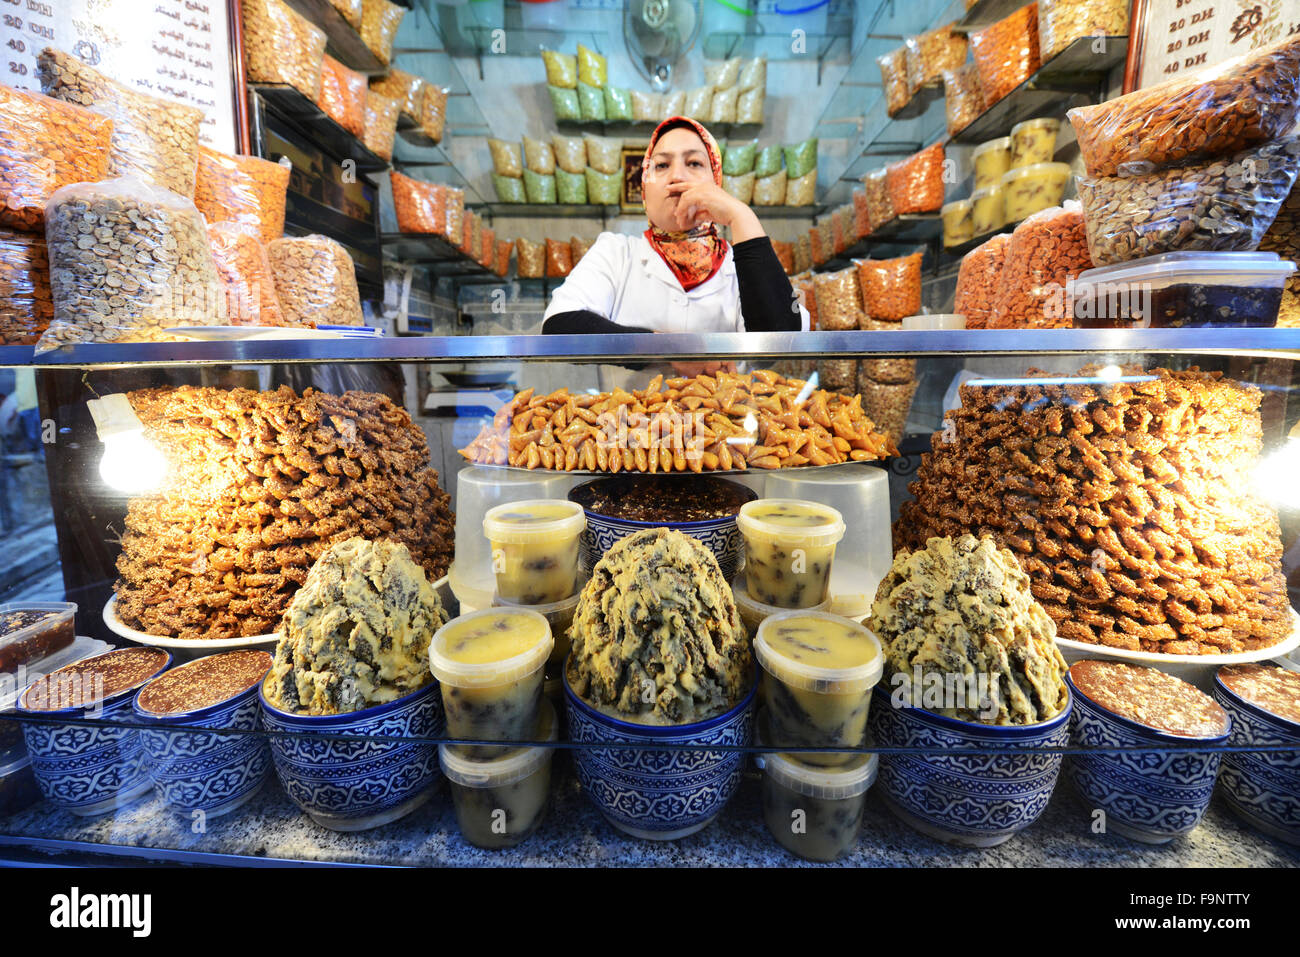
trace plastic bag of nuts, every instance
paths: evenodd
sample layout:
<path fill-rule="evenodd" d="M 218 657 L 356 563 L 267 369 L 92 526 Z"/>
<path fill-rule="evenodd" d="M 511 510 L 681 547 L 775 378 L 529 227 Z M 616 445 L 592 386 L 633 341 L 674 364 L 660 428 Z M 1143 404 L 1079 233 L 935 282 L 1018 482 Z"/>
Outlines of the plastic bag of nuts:
<path fill-rule="evenodd" d="M 856 267 L 851 266 L 844 269 L 814 276 L 814 289 L 817 302 L 817 312 L 819 319 L 819 328 L 829 330 L 840 330 L 859 329 L 865 319 L 862 309 L 862 300 Z"/>
<path fill-rule="evenodd" d="M 904 383 L 916 379 L 916 359 L 886 358 L 885 359 L 860 360 L 858 390 L 862 391 L 861 378 L 865 376 L 879 383 Z M 866 322 L 862 328 L 874 331 L 897 331 L 901 328 L 898 322 L 870 318 Z"/>
<path fill-rule="evenodd" d="M 771 175 L 755 178 L 752 195 L 752 206 L 776 206 L 784 204 L 787 191 L 787 175 L 785 169 L 781 169 Z"/>
<path fill-rule="evenodd" d="M 877 230 L 897 217 L 888 186 L 888 169 L 883 167 L 864 175 L 862 180 L 869 217 L 873 231 Z"/>
<path fill-rule="evenodd" d="M 1041 66 L 1038 32 L 1037 4 L 1029 4 L 990 26 L 970 34 L 970 43 L 974 60 L 977 66 L 986 107 L 991 107 L 1027 79 Z"/>
<path fill-rule="evenodd" d="M 921 305 L 921 269 L 923 253 L 919 251 L 904 257 L 880 260 L 854 260 L 866 312 L 873 319 L 896 321 L 919 313 Z"/>
<path fill-rule="evenodd" d="M 454 245 L 459 245 L 463 237 L 465 219 L 464 202 L 464 191 L 460 188 L 445 186 L 444 190 L 446 198 L 445 238 Z"/>
<path fill-rule="evenodd" d="M 979 84 L 979 73 L 975 64 L 970 63 L 953 70 L 945 71 L 943 75 L 944 82 L 946 126 L 949 136 L 955 136 L 981 115 L 986 109 L 982 90 Z"/>
<path fill-rule="evenodd" d="M 322 111 L 341 127 L 358 138 L 363 135 L 367 85 L 366 76 L 348 68 L 327 54 L 323 59 L 322 69 L 321 92 L 317 102 Z"/>
<path fill-rule="evenodd" d="M 905 44 L 909 91 L 914 95 L 924 85 L 941 79 L 944 71 L 956 69 L 965 63 L 968 45 L 966 37 L 952 32 L 953 22 L 916 36 L 908 37 Z"/>
<path fill-rule="evenodd" d="M 37 230 L 42 227 L 45 204 L 55 190 L 70 183 L 99 181 L 107 176 L 112 132 L 112 120 L 76 105 L 36 93 L 0 86 L 0 223 L 21 230 Z"/>
<path fill-rule="evenodd" d="M 133 91 L 115 82 L 73 57 L 47 47 L 38 57 L 38 72 L 43 92 L 56 99 L 81 105 L 113 121 L 108 176 L 116 177 L 131 176 L 172 191 L 188 200 L 193 198 L 200 124 L 204 115 L 201 110 Z"/>
<path fill-rule="evenodd" d="M 471 211 L 465 211 L 463 218 L 463 230 L 459 248 L 467 256 L 474 256 L 480 247 L 482 226 L 481 218 L 477 212 Z"/>
<path fill-rule="evenodd" d="M 575 236 L 570 236 L 571 263 L 575 266 L 590 249 L 594 242 L 593 240 L 588 240 Z"/>
<path fill-rule="evenodd" d="M 251 225 L 258 230 L 263 243 L 268 243 L 281 236 L 284 228 L 287 189 L 291 172 L 286 166 L 251 156 L 234 156 L 200 146 L 194 198 L 195 204 L 209 224 L 219 222 L 237 222 Z"/>
<path fill-rule="evenodd" d="M 872 228 L 870 217 L 870 212 L 865 189 L 860 187 L 852 192 L 852 203 L 854 224 L 853 230 L 859 239 L 870 235 Z"/>
<path fill-rule="evenodd" d="M 1001 275 L 993 310 L 988 319 L 988 328 L 1070 328 L 1073 324 L 1073 304 L 1066 292 L 1067 286 L 1081 272 L 1093 266 L 1088 249 L 1083 217 L 1077 202 L 1069 201 L 1064 206 L 1043 210 L 1032 215 L 1018 226 L 1012 234 Z"/>
<path fill-rule="evenodd" d="M 935 211 L 943 205 L 945 189 L 944 184 L 944 146 L 941 141 L 916 153 L 904 160 L 888 165 L 886 173 L 886 183 L 894 215 Z"/>
<path fill-rule="evenodd" d="M 516 239 L 517 261 L 517 275 L 522 278 L 542 278 L 546 275 L 547 253 L 545 244 L 534 242 L 520 237 Z"/>
<path fill-rule="evenodd" d="M 232 325 L 281 326 L 286 324 L 278 301 L 267 254 L 255 227 L 233 222 L 220 222 L 208 226 L 208 236 L 217 273 L 225 289 L 228 322 Z"/>
<path fill-rule="evenodd" d="M 546 259 L 545 276 L 552 278 L 562 278 L 567 276 L 571 271 L 573 264 L 570 245 L 564 241 L 547 238 L 545 242 L 545 255 Z"/>
<path fill-rule="evenodd" d="M 907 47 L 903 46 L 876 58 L 881 73 L 888 115 L 893 117 L 906 107 L 911 98 L 911 92 L 908 81 L 907 58 Z"/>
<path fill-rule="evenodd" d="M 382 96 L 371 90 L 367 93 L 362 140 L 365 146 L 382 159 L 391 161 L 400 109 L 399 101 Z"/>
<path fill-rule="evenodd" d="M 881 383 L 865 376 L 858 379 L 858 388 L 862 398 L 862 406 L 868 417 L 874 424 L 877 431 L 887 436 L 896 444 L 901 442 L 917 385 L 915 381 L 893 384 Z"/>
<path fill-rule="evenodd" d="M 37 346 L 37 353 L 78 342 L 141 341 L 159 337 L 167 327 L 222 324 L 225 317 L 225 295 L 216 273 L 203 218 L 192 202 L 171 192 L 129 177 L 94 183 L 71 184 L 53 193 L 45 213 L 54 317 Z"/>
<path fill-rule="evenodd" d="M 1129 0 L 1038 0 L 1038 29 L 1041 61 L 1046 63 L 1080 37 L 1109 36 L 1127 36 L 1129 31 Z"/>
<path fill-rule="evenodd" d="M 49 267 L 44 236 L 40 233 L 16 232 L 0 228 L 0 345 L 30 345 L 38 341 L 52 320 L 54 311 L 49 281 Z"/>
<path fill-rule="evenodd" d="M 793 243 L 794 249 L 794 270 L 796 274 L 805 272 L 811 269 L 812 265 L 810 240 L 807 234 L 798 235 Z"/>
<path fill-rule="evenodd" d="M 824 264 L 829 258 L 831 254 L 831 250 L 827 246 L 823 244 L 820 230 L 815 226 L 808 231 L 808 236 L 810 244 L 812 262 L 815 267 Z"/>
<path fill-rule="evenodd" d="M 363 7 L 362 0 L 330 0 L 331 5 L 340 13 L 351 27 L 359 32 L 362 26 L 363 18 Z"/>
<path fill-rule="evenodd" d="M 852 359 L 822 359 L 817 362 L 820 388 L 833 392 L 854 393 L 856 389 L 858 360 Z"/>
<path fill-rule="evenodd" d="M 492 269 L 495 261 L 496 247 L 495 231 L 485 225 L 481 231 L 481 249 L 478 258 L 478 263 L 488 269 Z"/>
<path fill-rule="evenodd" d="M 384 77 L 372 77 L 369 83 L 370 89 L 383 96 L 398 100 L 400 104 L 400 114 L 409 117 L 413 122 L 419 120 L 426 82 L 423 78 L 405 71 L 393 68 Z"/>
<path fill-rule="evenodd" d="M 267 246 L 267 254 L 272 268 L 276 292 L 286 324 L 298 326 L 341 325 L 353 326 L 362 325 L 363 319 L 353 261 L 345 249 L 335 241 L 319 234 L 303 237 L 287 237 L 276 240 Z"/>
<path fill-rule="evenodd" d="M 790 206 L 804 206 L 814 204 L 817 174 L 817 168 L 813 167 L 808 173 L 797 178 L 789 177 L 787 171 L 782 171 L 786 176 L 785 205 Z M 754 188 L 757 188 L 757 180 Z"/>
<path fill-rule="evenodd" d="M 493 268 L 493 272 L 500 276 L 504 277 L 508 275 L 511 256 L 514 248 L 514 242 L 507 240 L 497 240 Z"/>
<path fill-rule="evenodd" d="M 987 328 L 999 290 L 1006 256 L 1012 238 L 1011 234 L 999 234 L 967 253 L 960 263 L 953 311 L 965 316 L 967 329 Z"/>
<path fill-rule="evenodd" d="M 445 130 L 447 98 L 450 89 L 426 83 L 422 100 L 419 122 L 420 130 L 435 143 L 440 143 Z"/>
<path fill-rule="evenodd" d="M 520 144 L 502 140 L 490 138 L 488 142 L 494 172 L 498 175 L 515 178 L 520 178 L 523 174 L 523 162 Z"/>
<path fill-rule="evenodd" d="M 387 67 L 391 62 L 393 42 L 401 22 L 406 13 L 405 7 L 385 0 L 363 0 L 362 21 L 360 32 L 361 39 L 383 66 Z"/>
<path fill-rule="evenodd" d="M 400 232 L 409 233 L 445 234 L 447 226 L 447 197 L 445 187 L 439 184 L 419 181 L 392 170 L 390 174 L 397 224 Z"/>
<path fill-rule="evenodd" d="M 1178 250 L 1248 251 L 1256 248 L 1294 184 L 1300 164 L 1300 137 L 1290 137 L 1204 163 L 1162 169 L 1145 176 L 1077 178 L 1078 192 L 1086 216 L 1088 242 L 1094 262 L 1100 266 Z"/>
<path fill-rule="evenodd" d="M 856 243 L 861 236 L 856 227 L 855 207 L 851 202 L 840 206 L 836 208 L 834 223 L 840 232 L 842 245 L 838 246 L 836 252 L 840 252 Z"/>
<path fill-rule="evenodd" d="M 324 54 L 328 40 L 325 33 L 281 0 L 241 0 L 243 54 L 247 81 L 255 83 L 289 84 L 315 103 L 319 99 Z"/>
<path fill-rule="evenodd" d="M 1236 153 L 1249 146 L 1281 137 L 1294 126 L 1300 106 L 1300 36 L 1221 64 L 1202 76 L 1168 81 L 1096 105 L 1072 109 L 1066 114 L 1074 128 L 1088 174 L 1094 176 L 1146 174 L 1152 169 L 1199 158 Z"/>
<path fill-rule="evenodd" d="M 1260 241 L 1259 250 L 1277 252 L 1285 260 L 1300 262 L 1300 177 L 1283 203 L 1273 223 Z M 1279 312 L 1278 325 L 1292 327 L 1300 325 L 1300 273 L 1294 273 L 1288 278 Z"/>
<path fill-rule="evenodd" d="M 536 173 L 544 175 L 554 175 L 556 166 L 555 155 L 551 144 L 544 140 L 538 140 L 524 135 L 522 142 L 525 166 Z"/>
<path fill-rule="evenodd" d="M 772 240 L 773 249 L 786 274 L 790 275 L 795 272 L 794 259 L 794 245 L 791 243 Z"/>

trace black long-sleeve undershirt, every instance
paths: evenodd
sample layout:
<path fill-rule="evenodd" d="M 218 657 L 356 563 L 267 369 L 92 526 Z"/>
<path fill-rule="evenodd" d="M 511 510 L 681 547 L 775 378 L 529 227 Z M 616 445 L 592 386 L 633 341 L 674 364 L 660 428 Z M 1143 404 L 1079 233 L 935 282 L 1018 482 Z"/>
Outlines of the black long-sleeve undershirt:
<path fill-rule="evenodd" d="M 800 311 L 794 307 L 795 297 L 793 289 L 767 235 L 732 245 L 744 327 L 746 331 L 797 331 L 801 329 Z M 543 326 L 543 334 L 620 334 L 650 332 L 649 328 L 621 325 L 588 310 L 575 310 L 556 314 L 546 319 Z"/>

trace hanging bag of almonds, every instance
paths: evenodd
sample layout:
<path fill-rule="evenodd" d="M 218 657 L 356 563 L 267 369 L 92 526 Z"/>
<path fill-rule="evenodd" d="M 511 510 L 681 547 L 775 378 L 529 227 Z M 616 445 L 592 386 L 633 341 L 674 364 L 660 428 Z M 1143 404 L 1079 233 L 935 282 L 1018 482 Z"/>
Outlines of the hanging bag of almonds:
<path fill-rule="evenodd" d="M 203 217 L 190 200 L 128 176 L 98 183 L 71 184 L 53 193 L 45 211 L 51 290 L 54 307 L 53 320 L 36 347 L 37 354 L 74 343 L 159 341 L 170 338 L 165 331 L 176 327 L 225 324 L 227 299 L 215 269 Z"/>

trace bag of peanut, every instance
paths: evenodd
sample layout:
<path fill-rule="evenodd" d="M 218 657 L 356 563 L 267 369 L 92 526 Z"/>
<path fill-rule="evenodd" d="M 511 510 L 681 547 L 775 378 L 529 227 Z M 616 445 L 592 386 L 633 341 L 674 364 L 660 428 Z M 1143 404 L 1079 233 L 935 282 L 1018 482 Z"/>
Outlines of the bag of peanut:
<path fill-rule="evenodd" d="M 370 89 L 383 96 L 400 101 L 400 114 L 408 117 L 415 122 L 419 121 L 426 83 L 423 78 L 402 70 L 393 68 L 384 77 L 372 77 L 369 83 Z"/>
<path fill-rule="evenodd" d="M 1011 242 L 1011 234 L 1004 233 L 995 236 L 966 254 L 960 264 L 955 296 L 954 312 L 966 316 L 966 329 L 979 329 L 986 328 L 1001 286 L 1001 277 L 1008 248 Z"/>
<path fill-rule="evenodd" d="M 236 222 L 250 225 L 257 229 L 263 243 L 268 243 L 282 236 L 285 221 L 287 189 L 291 171 L 285 166 L 255 157 L 228 155 L 200 145 L 194 202 L 209 224 L 220 222 Z"/>
<path fill-rule="evenodd" d="M 27 345 L 36 343 L 48 327 L 54 312 L 49 280 L 49 264 L 43 233 L 16 232 L 0 228 L 0 345 Z"/>
<path fill-rule="evenodd" d="M 424 89 L 419 122 L 420 130 L 435 143 L 440 143 L 445 130 L 447 98 L 450 91 L 446 88 L 427 83 Z"/>
<path fill-rule="evenodd" d="M 322 70 L 321 93 L 316 105 L 340 126 L 360 139 L 364 132 L 365 104 L 367 92 L 367 81 L 364 75 L 348 68 L 326 54 L 323 59 Z"/>
<path fill-rule="evenodd" d="M 911 98 L 911 91 L 908 80 L 907 61 L 907 47 L 903 46 L 876 58 L 882 77 L 888 115 L 892 117 L 896 115 L 907 105 Z"/>
<path fill-rule="evenodd" d="M 393 152 L 400 109 L 399 101 L 382 96 L 371 90 L 367 94 L 364 118 L 363 139 L 364 145 L 383 160 L 391 160 Z"/>
<path fill-rule="evenodd" d="M 447 218 L 447 198 L 445 186 L 435 183 L 418 181 L 393 170 L 390 174 L 397 224 L 400 232 L 411 233 L 444 234 L 446 230 Z"/>
<path fill-rule="evenodd" d="M 238 222 L 219 222 L 208 225 L 208 235 L 216 271 L 225 289 L 228 322 L 232 325 L 282 326 L 286 323 L 277 298 L 269 260 L 256 228 Z"/>
<path fill-rule="evenodd" d="M 814 276 L 814 290 L 816 298 L 819 328 L 829 330 L 847 330 L 860 328 L 865 319 L 862 308 L 862 301 L 857 272 L 854 266 L 834 272 Z"/>
<path fill-rule="evenodd" d="M 546 247 L 544 243 L 537 243 L 520 237 L 516 239 L 517 261 L 517 275 L 521 278 L 543 278 L 546 273 Z"/>
<path fill-rule="evenodd" d="M 1070 283 L 1083 271 L 1092 267 L 1082 213 L 1077 202 L 1068 200 L 1063 207 L 1054 207 L 1035 213 L 1021 223 L 1013 232 L 999 281 L 998 293 L 988 323 L 989 329 L 1044 328 L 1069 328 L 1073 326 L 1073 303 L 1067 291 Z"/>
<path fill-rule="evenodd" d="M 866 312 L 874 320 L 899 321 L 920 311 L 922 294 L 921 271 L 923 252 L 917 252 L 900 258 L 877 260 L 854 260 Z"/>
<path fill-rule="evenodd" d="M 241 0 L 243 51 L 246 76 L 249 82 L 291 85 L 314 103 L 319 99 L 323 62 L 327 41 L 325 33 L 281 0 Z"/>
<path fill-rule="evenodd" d="M 406 8 L 386 0 L 363 0 L 362 21 L 360 32 L 361 39 L 383 66 L 388 67 L 391 62 L 393 42 L 402 20 L 406 13 Z"/>
<path fill-rule="evenodd" d="M 310 327 L 321 325 L 359 326 L 364 322 L 352 258 L 340 244 L 325 236 L 311 235 L 304 237 L 288 237 L 275 240 L 267 246 L 267 254 L 273 273 L 276 294 L 285 320 L 290 325 Z"/>
<path fill-rule="evenodd" d="M 924 85 L 941 79 L 944 71 L 958 68 L 966 61 L 968 43 L 965 36 L 952 32 L 953 23 L 949 23 L 917 36 L 908 37 L 905 44 L 906 52 L 906 63 L 909 91 L 914 96 Z"/>

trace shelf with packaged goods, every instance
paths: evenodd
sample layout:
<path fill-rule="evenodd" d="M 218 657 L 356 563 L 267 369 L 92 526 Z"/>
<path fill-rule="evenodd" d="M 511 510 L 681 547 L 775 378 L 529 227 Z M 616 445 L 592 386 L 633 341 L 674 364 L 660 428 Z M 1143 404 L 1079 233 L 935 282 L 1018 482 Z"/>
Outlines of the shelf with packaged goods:
<path fill-rule="evenodd" d="M 355 136 L 340 126 L 299 90 L 287 84 L 249 84 L 253 126 L 258 126 L 262 101 L 297 128 L 304 137 L 327 154 L 342 160 L 352 160 L 356 165 L 356 171 L 363 174 L 384 172 L 389 168 L 389 163 L 369 149 Z"/>
<path fill-rule="evenodd" d="M 480 360 L 616 361 L 734 359 L 752 360 L 805 357 L 966 356 L 1080 354 L 1184 354 L 1300 357 L 1300 328 L 1215 329 L 1044 329 L 928 331 L 836 331 L 745 333 L 577 335 L 435 336 L 350 340 L 292 339 L 173 343 L 95 343 L 65 347 L 33 358 L 31 346 L 0 346 L 0 366 L 101 367 L 160 367 L 178 364 L 208 364 L 304 362 L 457 362 Z M 418 237 L 425 243 L 438 237 Z"/>
<path fill-rule="evenodd" d="M 465 81 L 460 70 L 446 49 L 441 46 L 398 47 L 393 48 L 393 67 L 423 78 L 430 85 L 446 89 L 448 94 L 446 124 L 448 130 L 464 135 L 490 135 L 490 125 Z"/>
<path fill-rule="evenodd" d="M 421 144 L 404 138 L 400 129 L 395 145 L 392 166 L 400 172 L 413 178 L 459 188 L 464 191 L 466 204 L 482 204 L 483 198 L 477 189 L 453 162 L 445 140 L 439 144 Z"/>
<path fill-rule="evenodd" d="M 873 252 L 882 253 L 886 256 L 911 252 L 916 246 L 930 245 L 942 235 L 942 221 L 939 213 L 905 214 L 897 217 L 820 265 L 814 267 L 814 272 L 828 272 L 848 267 L 853 259 L 869 257 Z"/>
<path fill-rule="evenodd" d="M 431 273 L 440 276 L 462 277 L 491 276 L 491 272 L 443 237 L 433 234 L 409 233 L 383 233 L 380 238 L 381 246 L 386 256 L 411 264 L 428 266 Z"/>
<path fill-rule="evenodd" d="M 326 52 L 347 67 L 366 74 L 384 74 L 388 69 L 366 45 L 357 31 L 328 0 L 286 0 L 288 5 L 325 33 L 327 40 Z"/>

